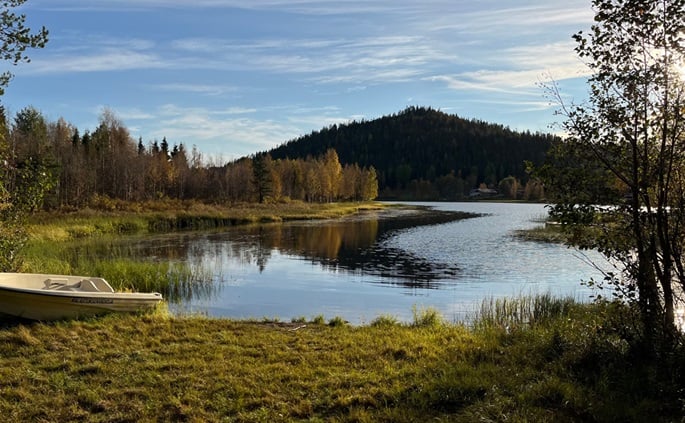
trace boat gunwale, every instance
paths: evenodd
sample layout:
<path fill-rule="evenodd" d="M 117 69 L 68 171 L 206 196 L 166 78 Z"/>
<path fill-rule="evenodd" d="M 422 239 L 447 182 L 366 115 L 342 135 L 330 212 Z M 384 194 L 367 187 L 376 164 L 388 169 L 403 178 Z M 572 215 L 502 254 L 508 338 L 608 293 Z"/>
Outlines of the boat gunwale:
<path fill-rule="evenodd" d="M 48 289 L 42 288 L 31 288 L 7 285 L 4 279 L 8 279 L 11 277 L 41 277 L 72 280 L 74 284 L 81 280 L 87 280 L 91 278 L 86 276 L 31 273 L 0 272 L 0 291 L 4 290 L 13 292 L 45 296 L 62 297 L 70 297 L 101 298 L 114 299 L 163 300 L 162 293 L 152 292 L 117 292 L 95 291 L 82 291 L 78 290 L 74 291 Z M 9 278 L 2 278 L 3 274 Z"/>
<path fill-rule="evenodd" d="M 30 288 L 12 287 L 0 284 L 0 291 L 10 291 L 29 294 L 46 296 L 67 297 L 92 297 L 118 299 L 162 299 L 162 294 L 155 292 L 146 293 L 140 292 L 99 292 L 77 291 L 68 291 L 50 290 L 34 288 Z"/>

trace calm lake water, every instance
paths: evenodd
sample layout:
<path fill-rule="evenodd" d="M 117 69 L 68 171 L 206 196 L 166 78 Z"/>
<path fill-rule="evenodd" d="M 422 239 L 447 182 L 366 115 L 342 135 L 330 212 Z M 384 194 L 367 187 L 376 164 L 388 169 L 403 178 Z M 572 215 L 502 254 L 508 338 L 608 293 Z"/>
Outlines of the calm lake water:
<path fill-rule="evenodd" d="M 234 228 L 219 232 L 178 234 L 149 239 L 137 245 L 138 253 L 150 258 L 186 262 L 211 274 L 212 284 L 171 306 L 174 313 L 195 313 L 234 318 L 276 318 L 287 321 L 293 318 L 323 316 L 327 319 L 339 316 L 355 324 L 368 323 L 380 315 L 392 315 L 403 321 L 411 321 L 414 308 L 437 308 L 448 320 L 464 320 L 487 298 L 552 292 L 561 296 L 570 295 L 586 301 L 591 293 L 579 281 L 602 276 L 587 262 L 605 263 L 598 253 L 584 254 L 564 246 L 520 240 L 513 236 L 514 231 L 539 226 L 546 213 L 544 205 L 493 203 L 422 203 L 438 211 L 479 213 L 480 217 L 451 221 L 451 217 L 441 213 L 373 212 L 332 221 L 299 222 Z"/>

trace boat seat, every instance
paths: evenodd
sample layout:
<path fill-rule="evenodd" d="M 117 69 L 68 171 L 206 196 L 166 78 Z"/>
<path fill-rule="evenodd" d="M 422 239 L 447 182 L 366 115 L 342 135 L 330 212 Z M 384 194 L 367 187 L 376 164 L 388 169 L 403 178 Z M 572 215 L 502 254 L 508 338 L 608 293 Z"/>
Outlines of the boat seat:
<path fill-rule="evenodd" d="M 64 291 L 77 291 L 80 287 L 80 283 L 73 284 L 69 285 L 68 279 L 64 278 L 49 278 L 44 281 L 44 285 L 45 285 L 43 289 L 49 290 Z"/>
<path fill-rule="evenodd" d="M 114 292 L 114 290 L 111 286 L 105 279 L 101 278 L 90 278 L 89 281 L 96 287 L 97 291 L 104 292 Z"/>
<path fill-rule="evenodd" d="M 80 281 L 79 287 L 80 291 L 91 292 L 96 292 L 100 291 L 98 289 L 92 281 L 87 279 L 85 279 Z"/>
<path fill-rule="evenodd" d="M 59 289 L 64 287 L 68 285 L 68 280 L 64 278 L 49 278 L 44 281 L 44 289 Z"/>

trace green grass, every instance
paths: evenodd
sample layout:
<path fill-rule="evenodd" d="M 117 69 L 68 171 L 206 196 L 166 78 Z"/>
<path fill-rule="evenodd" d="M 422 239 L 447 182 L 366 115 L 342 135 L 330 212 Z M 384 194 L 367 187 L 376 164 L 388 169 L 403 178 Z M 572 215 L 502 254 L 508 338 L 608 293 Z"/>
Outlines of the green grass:
<path fill-rule="evenodd" d="M 518 311 L 512 314 L 508 330 L 492 324 L 475 324 L 473 328 L 445 322 L 431 311 L 418 312 L 415 323 L 402 324 L 385 315 L 369 326 L 350 326 L 340 319 L 318 316 L 308 322 L 236 321 L 197 317 L 175 318 L 161 315 L 139 316 L 107 316 L 97 319 L 51 323 L 4 322 L 0 329 L 0 414 L 8 421 L 386 421 L 390 422 L 431 421 L 537 421 L 562 422 L 589 421 L 677 421 L 682 415 L 682 350 L 672 351 L 680 364 L 665 371 L 639 355 L 620 329 L 631 314 L 617 306 L 568 304 L 570 309 L 548 314 L 534 325 L 516 325 Z"/>
<path fill-rule="evenodd" d="M 508 329 L 531 327 L 546 323 L 552 320 L 567 317 L 579 308 L 574 298 L 570 297 L 561 298 L 555 297 L 550 294 L 542 294 L 534 296 L 525 296 L 510 298 L 489 298 L 484 300 L 477 315 L 476 324 L 480 327 L 494 327 L 500 329 Z"/>
<path fill-rule="evenodd" d="M 116 291 L 161 292 L 167 301 L 174 302 L 188 301 L 193 298 L 209 298 L 215 293 L 214 274 L 201 266 L 181 262 L 142 260 L 129 250 L 117 246 L 117 238 L 104 234 L 102 237 L 58 242 L 54 241 L 32 241 L 24 253 L 24 265 L 21 271 L 30 273 L 65 274 L 104 277 Z M 106 249 L 106 254 L 98 253 L 102 248 Z"/>
<path fill-rule="evenodd" d="M 560 225 L 542 225 L 529 229 L 515 231 L 515 237 L 528 241 L 543 242 L 556 243 L 564 243 L 568 241 L 568 235 L 563 230 Z"/>
<path fill-rule="evenodd" d="M 316 203 L 309 203 L 294 201 L 282 203 L 260 204 L 251 203 L 227 205 L 208 204 L 190 201 L 186 202 L 168 200 L 144 203 L 115 202 L 113 206 L 97 209 L 43 213 L 32 216 L 28 230 L 33 240 L 45 240 L 60 241 L 89 238 L 110 234 L 136 234 L 157 233 L 178 230 L 188 230 L 211 229 L 247 224 L 303 220 L 335 218 L 365 210 L 381 209 L 388 206 L 376 202 Z"/>

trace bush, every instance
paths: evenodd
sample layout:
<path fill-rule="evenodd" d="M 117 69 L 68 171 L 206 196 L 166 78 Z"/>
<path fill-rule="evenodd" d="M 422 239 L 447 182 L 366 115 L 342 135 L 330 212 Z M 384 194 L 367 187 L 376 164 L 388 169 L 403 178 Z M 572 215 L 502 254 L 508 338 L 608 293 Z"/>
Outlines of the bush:
<path fill-rule="evenodd" d="M 444 325 L 444 320 L 442 316 L 438 310 L 434 308 L 430 307 L 425 309 L 417 309 L 415 306 L 413 309 L 413 327 L 438 327 Z"/>
<path fill-rule="evenodd" d="M 399 321 L 396 317 L 389 315 L 380 315 L 373 320 L 370 324 L 370 326 L 375 327 L 389 327 L 399 325 Z"/>

